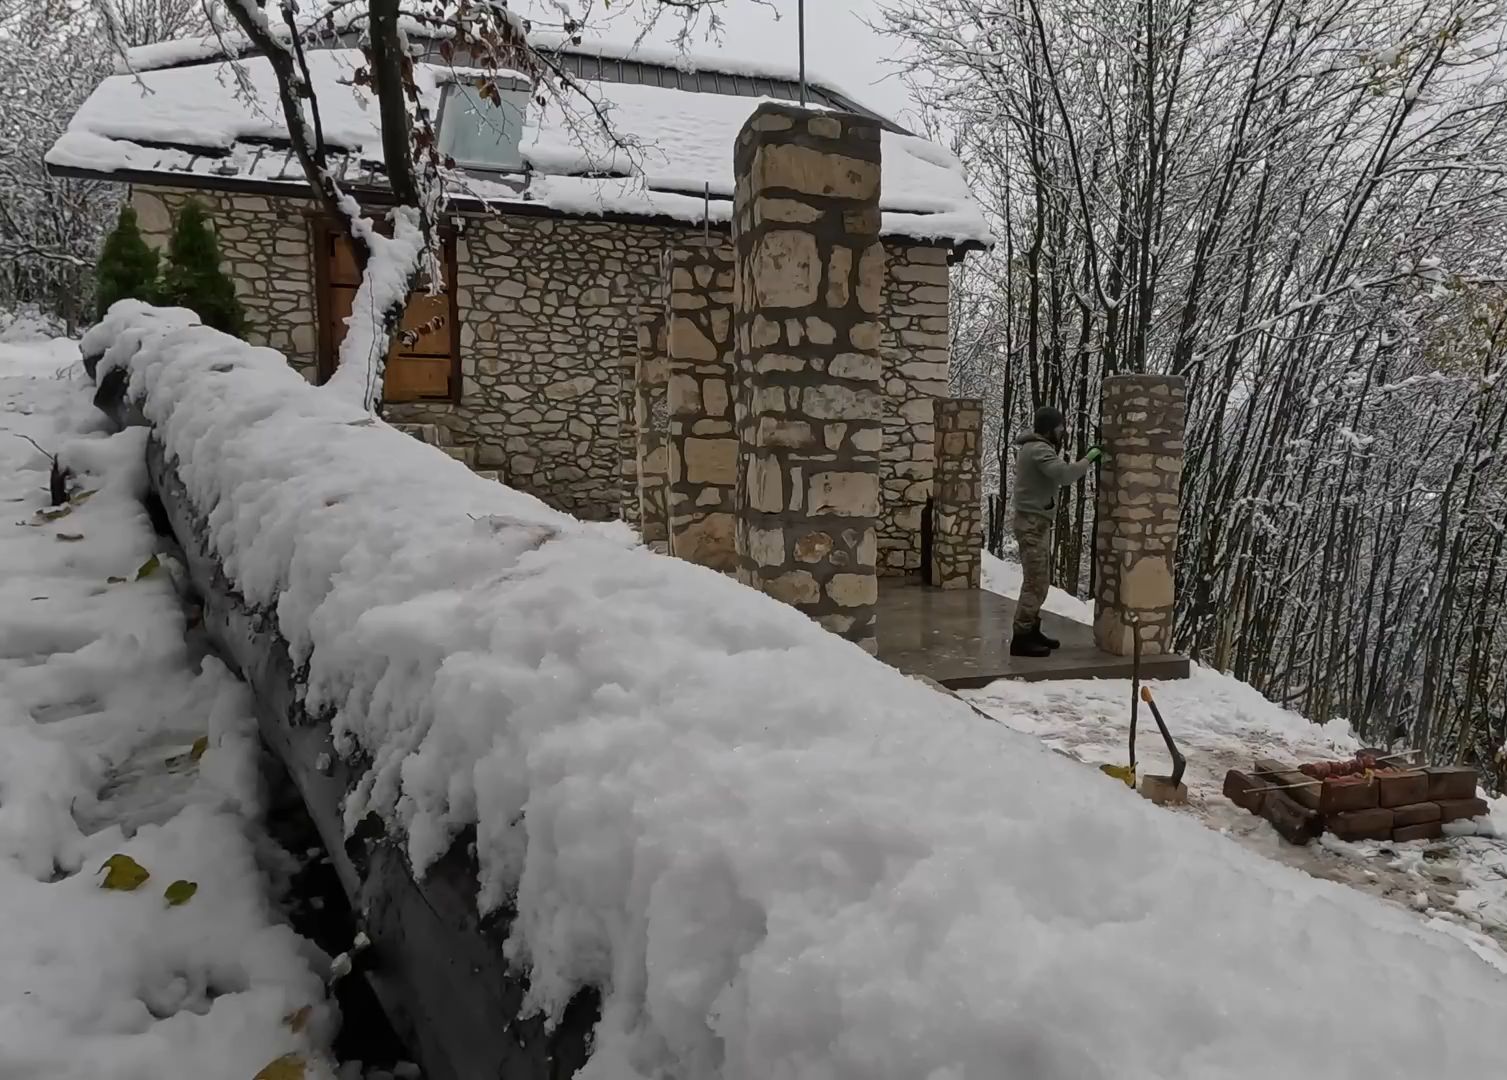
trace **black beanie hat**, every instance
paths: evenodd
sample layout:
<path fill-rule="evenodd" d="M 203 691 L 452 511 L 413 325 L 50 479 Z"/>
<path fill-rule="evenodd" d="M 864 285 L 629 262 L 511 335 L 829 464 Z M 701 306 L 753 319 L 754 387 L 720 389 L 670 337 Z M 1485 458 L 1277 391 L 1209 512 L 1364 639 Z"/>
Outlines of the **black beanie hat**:
<path fill-rule="evenodd" d="M 1034 433 L 1045 436 L 1051 436 L 1063 425 L 1064 419 L 1060 410 L 1049 406 L 1045 406 L 1036 410 L 1034 417 Z"/>

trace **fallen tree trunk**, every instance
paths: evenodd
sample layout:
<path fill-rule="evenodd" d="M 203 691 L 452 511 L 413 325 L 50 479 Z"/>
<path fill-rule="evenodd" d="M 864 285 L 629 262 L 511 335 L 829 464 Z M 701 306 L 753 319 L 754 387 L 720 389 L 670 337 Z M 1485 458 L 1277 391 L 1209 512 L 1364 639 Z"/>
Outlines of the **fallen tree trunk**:
<path fill-rule="evenodd" d="M 272 612 L 253 610 L 239 595 L 209 548 L 205 523 L 154 434 L 147 449 L 149 482 L 185 555 L 191 579 L 201 598 L 205 628 L 222 659 L 246 681 L 253 692 L 262 740 L 285 766 L 314 822 L 354 910 L 360 912 L 371 946 L 355 958 L 355 976 L 368 979 L 394 1026 L 418 1057 L 425 1076 L 437 1080 L 565 1080 L 584 1064 L 600 1001 L 595 991 L 579 992 L 554 1030 L 546 1031 L 542 1017 L 522 1017 L 527 976 L 509 969 L 501 951 L 512 915 L 482 919 L 476 904 L 477 869 L 468 832 L 418 881 L 399 843 L 386 836 L 376 815 L 368 815 L 350 838 L 345 835 L 342 806 L 365 764 L 335 753 L 328 719 L 308 715 L 301 704 L 300 679 Z M 138 407 L 127 399 L 125 373 L 116 368 L 99 386 L 94 403 L 120 427 L 146 424 Z"/>

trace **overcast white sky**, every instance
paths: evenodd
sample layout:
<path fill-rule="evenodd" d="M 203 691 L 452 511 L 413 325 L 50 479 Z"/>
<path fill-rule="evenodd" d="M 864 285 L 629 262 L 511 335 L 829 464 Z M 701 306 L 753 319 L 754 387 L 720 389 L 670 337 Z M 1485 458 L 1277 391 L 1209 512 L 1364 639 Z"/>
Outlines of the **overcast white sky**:
<path fill-rule="evenodd" d="M 880 0 L 806 0 L 808 71 L 826 76 L 869 106 L 898 117 L 910 106 L 910 98 L 892 66 L 884 62 L 896 55 L 900 44 L 865 25 L 880 22 Z M 773 60 L 794 68 L 797 62 L 797 0 L 727 0 L 722 13 L 725 27 L 721 44 L 698 38 L 690 48 L 695 53 L 724 52 L 744 58 Z M 588 22 L 600 31 L 606 16 L 607 36 L 632 38 L 636 31 L 636 21 L 654 0 L 638 0 L 636 5 L 617 0 L 605 12 L 600 0 L 594 0 Z M 668 44 L 680 22 L 667 14 L 647 40 Z M 532 14 L 541 24 L 559 20 L 551 0 L 531 0 Z M 580 13 L 587 0 L 568 0 L 569 6 Z M 631 14 L 619 15 L 626 8 Z"/>

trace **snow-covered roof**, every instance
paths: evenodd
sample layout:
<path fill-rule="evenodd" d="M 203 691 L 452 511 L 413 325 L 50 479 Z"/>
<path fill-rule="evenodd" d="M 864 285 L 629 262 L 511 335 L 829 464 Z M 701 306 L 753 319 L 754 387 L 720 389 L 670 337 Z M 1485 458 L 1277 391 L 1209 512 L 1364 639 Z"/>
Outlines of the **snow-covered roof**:
<path fill-rule="evenodd" d="M 664 218 L 695 223 L 728 221 L 733 184 L 732 152 L 738 130 L 762 100 L 783 99 L 783 71 L 755 77 L 753 67 L 721 61 L 716 69 L 674 69 L 658 54 L 635 55 L 630 62 L 598 42 L 573 55 L 591 101 L 574 92 L 530 108 L 520 145 L 528 176 L 456 176 L 455 201 L 534 207 L 563 214 Z M 194 62 L 208 45 L 173 42 L 128 58 L 135 71 L 109 76 L 81 107 L 46 159 L 55 171 L 96 177 L 220 187 L 303 185 L 304 177 L 289 152 L 273 74 L 264 57 Z M 955 159 L 948 151 L 885 120 L 882 136 L 883 169 L 881 205 L 886 235 L 963 246 L 987 244 L 991 234 Z M 309 54 L 326 142 L 339 149 L 339 167 L 349 184 L 380 185 L 380 130 L 369 92 L 353 85 L 352 74 L 363 62 L 359 51 L 331 48 Z M 446 66 L 424 63 L 417 68 L 421 91 L 437 114 L 441 85 L 456 76 Z M 818 107 L 854 107 L 840 91 L 826 89 L 818 98 Z M 630 82 L 622 69 L 606 71 L 607 61 L 634 64 Z M 605 111 L 613 138 L 601 129 L 594 105 Z M 644 70 L 657 72 L 651 85 Z"/>

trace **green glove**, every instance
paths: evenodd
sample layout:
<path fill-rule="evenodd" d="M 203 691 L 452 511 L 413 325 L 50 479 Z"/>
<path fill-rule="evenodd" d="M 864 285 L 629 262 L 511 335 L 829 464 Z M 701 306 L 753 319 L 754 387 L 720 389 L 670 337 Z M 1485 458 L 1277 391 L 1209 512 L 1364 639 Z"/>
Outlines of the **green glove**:
<path fill-rule="evenodd" d="M 1085 455 L 1085 459 L 1091 462 L 1099 461 L 1104 455 L 1100 447 L 1095 446 L 1090 448 Z"/>

